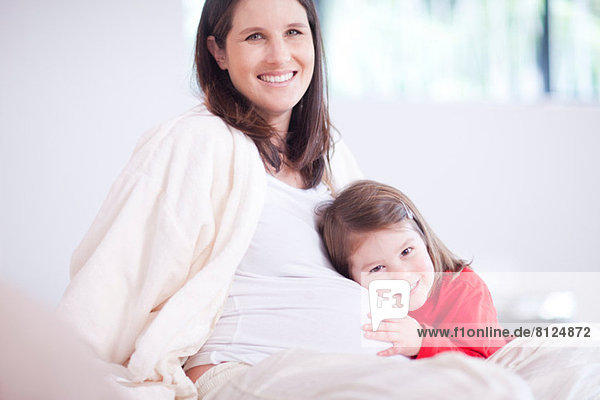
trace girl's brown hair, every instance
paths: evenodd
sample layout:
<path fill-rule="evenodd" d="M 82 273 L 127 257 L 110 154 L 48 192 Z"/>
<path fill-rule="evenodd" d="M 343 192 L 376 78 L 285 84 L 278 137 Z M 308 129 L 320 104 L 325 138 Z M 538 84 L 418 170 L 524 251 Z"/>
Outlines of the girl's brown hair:
<path fill-rule="evenodd" d="M 358 244 L 355 238 L 356 234 L 362 234 L 388 228 L 408 217 L 425 243 L 436 273 L 436 286 L 443 272 L 459 272 L 470 263 L 456 257 L 442 242 L 434 233 L 410 199 L 400 191 L 388 185 L 368 180 L 363 180 L 356 182 L 343 190 L 335 200 L 319 207 L 317 212 L 320 217 L 319 222 L 319 230 L 322 236 L 331 261 L 335 269 L 347 278 L 352 279 L 349 260 L 352 253 Z"/>
<path fill-rule="evenodd" d="M 234 88 L 227 71 L 221 70 L 209 51 L 207 45 L 207 37 L 214 36 L 218 46 L 225 49 L 226 38 L 232 26 L 233 15 L 239 0 L 206 0 L 202 13 L 197 33 L 195 56 L 196 78 L 204 94 L 207 108 L 231 126 L 243 132 L 253 140 L 264 162 L 279 171 L 284 160 L 294 169 L 300 171 L 305 183 L 305 188 L 315 187 L 321 180 L 329 160 L 330 138 L 330 121 L 327 103 L 323 45 L 320 26 L 315 6 L 312 0 L 296 0 L 305 8 L 312 35 L 315 54 L 315 67 L 309 87 L 300 101 L 293 109 L 285 149 L 280 149 L 272 140 L 277 133 L 257 112 L 253 104 Z"/>

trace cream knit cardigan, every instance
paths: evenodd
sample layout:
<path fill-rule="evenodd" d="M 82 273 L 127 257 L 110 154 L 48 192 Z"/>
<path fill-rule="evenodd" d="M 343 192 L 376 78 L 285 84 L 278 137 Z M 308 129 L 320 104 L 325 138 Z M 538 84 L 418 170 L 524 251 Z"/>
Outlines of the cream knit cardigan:
<path fill-rule="evenodd" d="M 252 239 L 263 205 L 266 187 L 265 170 L 256 148 L 248 137 L 227 125 L 200 105 L 143 136 L 124 170 L 112 187 L 94 222 L 73 255 L 71 267 L 71 281 L 58 307 L 58 313 L 74 327 L 102 360 L 111 365 L 133 398 L 180 399 L 196 398 L 196 389 L 181 368 L 182 361 L 199 350 L 218 320 L 235 271 Z M 361 175 L 356 163 L 343 142 L 337 141 L 327 177 L 333 189 L 340 188 Z"/>

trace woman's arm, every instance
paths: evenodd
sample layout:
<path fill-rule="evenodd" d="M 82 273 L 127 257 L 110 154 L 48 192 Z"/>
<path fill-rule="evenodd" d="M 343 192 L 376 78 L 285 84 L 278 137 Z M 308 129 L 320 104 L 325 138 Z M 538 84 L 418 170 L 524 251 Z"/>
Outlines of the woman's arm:
<path fill-rule="evenodd" d="M 71 280 L 57 311 L 75 327 L 83 338 L 104 361 L 126 365 L 137 379 L 180 383 L 185 377 L 180 365 L 180 359 L 195 353 L 205 340 L 217 319 L 235 269 L 249 243 L 262 208 L 264 192 L 264 170 L 254 144 L 239 132 L 230 130 L 217 117 L 192 112 L 152 132 L 143 138 L 126 168 L 112 188 L 92 226 L 73 256 Z"/>
<path fill-rule="evenodd" d="M 103 360 L 123 364 L 133 352 L 136 339 L 147 323 L 153 311 L 179 287 L 189 272 L 195 245 L 191 225 L 196 225 L 196 231 L 209 222 L 202 212 L 197 213 L 185 228 L 178 214 L 184 204 L 196 197 L 184 192 L 177 193 L 176 180 L 181 179 L 188 168 L 181 166 L 185 161 L 173 154 L 178 146 L 177 139 L 168 134 L 169 127 L 160 127 L 147 136 L 145 141 L 135 152 L 125 169 L 113 185 L 96 218 L 73 255 L 71 265 L 71 281 L 58 307 L 58 312 L 72 324 Z M 200 208 L 208 209 L 210 205 L 198 198 Z M 195 179 L 209 179 L 206 175 Z"/>

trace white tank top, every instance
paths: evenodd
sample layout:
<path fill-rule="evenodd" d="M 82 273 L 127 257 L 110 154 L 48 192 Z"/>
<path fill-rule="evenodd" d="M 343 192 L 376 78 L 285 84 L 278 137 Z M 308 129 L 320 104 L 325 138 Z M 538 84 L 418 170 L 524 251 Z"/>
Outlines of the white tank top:
<path fill-rule="evenodd" d="M 331 198 L 326 186 L 322 183 L 316 188 L 305 190 L 292 187 L 267 174 L 267 188 L 265 204 L 255 233 L 248 249 L 236 271 L 223 312 L 208 340 L 197 354 L 189 358 L 185 366 L 186 370 L 198 365 L 234 361 L 255 364 L 276 352 L 295 347 L 325 352 L 360 353 L 375 354 L 378 349 L 390 347 L 380 341 L 375 347 L 372 341 L 366 346 L 360 324 L 366 322 L 366 311 L 361 309 L 361 296 L 365 291 L 359 284 L 340 275 L 331 266 L 317 231 L 315 209 L 318 204 Z"/>

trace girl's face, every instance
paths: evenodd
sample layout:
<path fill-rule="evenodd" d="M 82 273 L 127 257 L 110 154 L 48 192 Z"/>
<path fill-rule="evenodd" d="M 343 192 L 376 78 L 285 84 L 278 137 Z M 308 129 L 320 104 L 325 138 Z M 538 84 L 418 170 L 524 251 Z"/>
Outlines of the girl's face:
<path fill-rule="evenodd" d="M 258 108 L 259 114 L 268 122 L 275 126 L 281 126 L 286 130 L 290 120 L 292 108 L 298 103 L 306 91 L 313 77 L 315 52 L 313 45 L 312 34 L 304 7 L 296 0 L 240 0 L 234 10 L 231 29 L 227 36 L 224 49 L 219 48 L 213 37 L 208 37 L 208 47 L 221 68 L 228 71 L 231 80 L 235 88 Z"/>
<path fill-rule="evenodd" d="M 380 279 L 403 279 L 409 282 L 411 286 L 409 310 L 415 310 L 421 307 L 427 299 L 433 285 L 435 275 L 433 263 L 428 253 L 426 245 L 413 224 L 412 220 L 403 219 L 402 221 L 387 229 L 361 234 L 354 234 L 358 244 L 350 259 L 350 270 L 352 278 L 366 288 L 371 280 Z"/>

